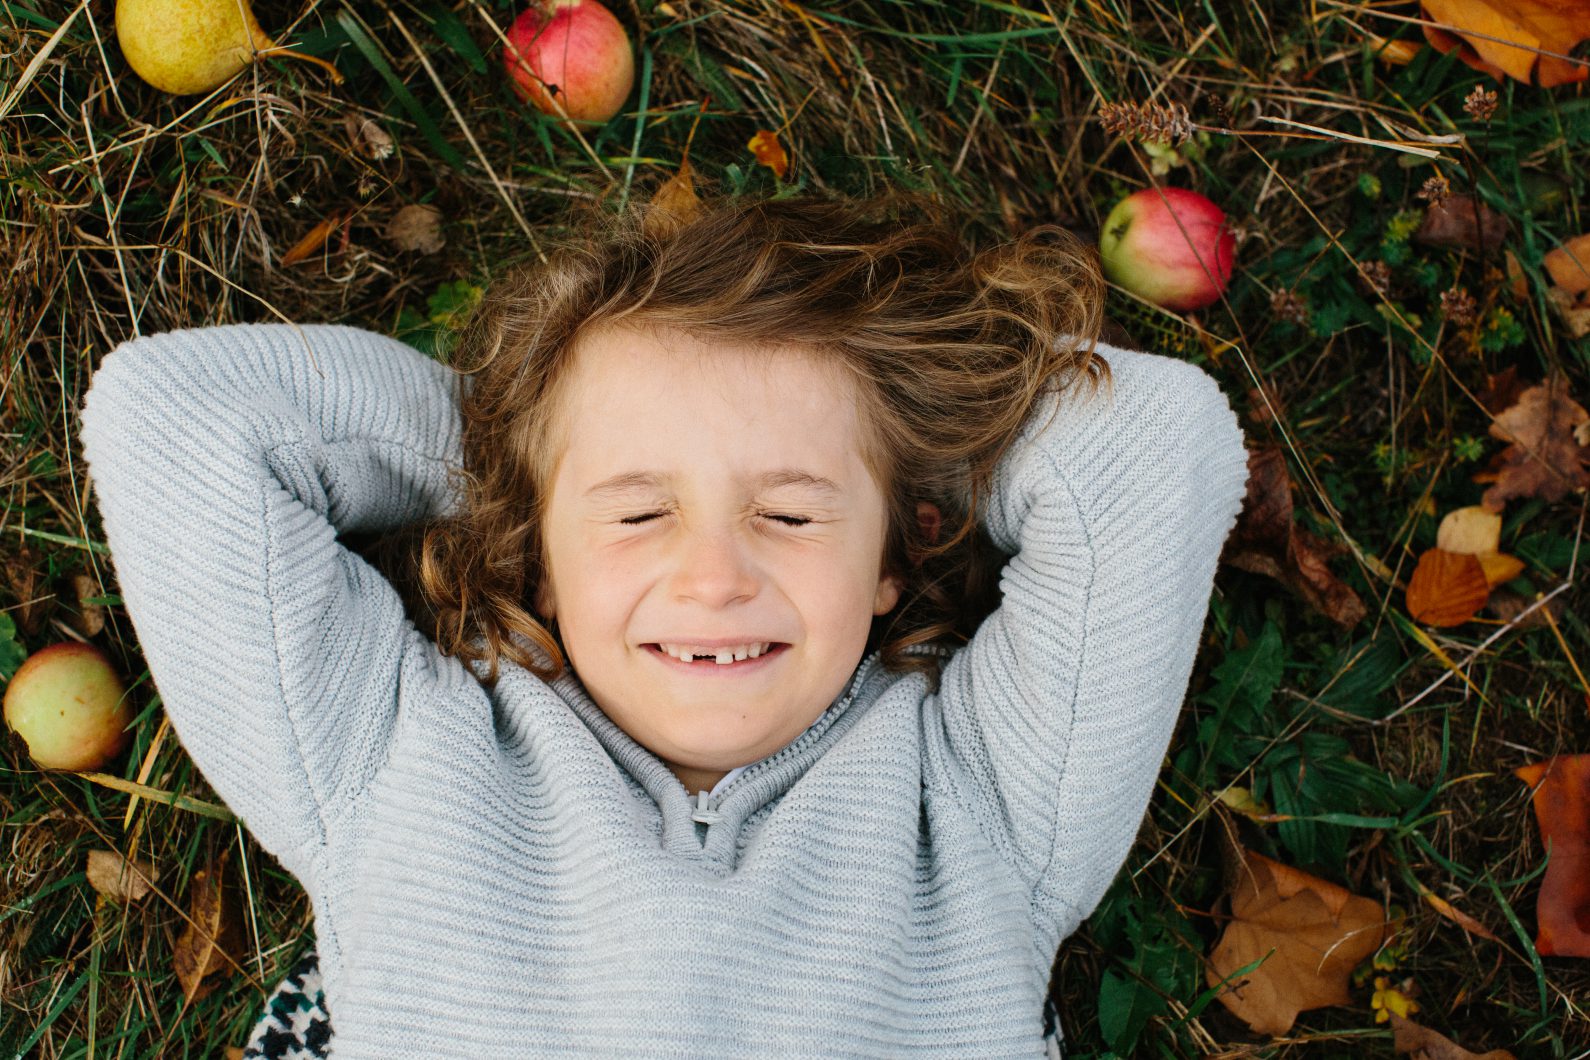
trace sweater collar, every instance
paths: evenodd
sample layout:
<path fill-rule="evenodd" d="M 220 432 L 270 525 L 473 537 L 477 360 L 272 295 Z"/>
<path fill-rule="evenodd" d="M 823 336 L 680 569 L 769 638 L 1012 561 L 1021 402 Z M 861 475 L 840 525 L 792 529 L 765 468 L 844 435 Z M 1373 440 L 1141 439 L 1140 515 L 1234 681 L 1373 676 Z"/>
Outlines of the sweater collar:
<path fill-rule="evenodd" d="M 582 720 L 612 758 L 637 780 L 663 811 L 665 818 L 687 817 L 701 824 L 718 824 L 729 816 L 726 806 L 733 799 L 735 822 L 784 793 L 817 756 L 816 748 L 848 713 L 869 676 L 880 669 L 881 650 L 872 652 L 861 661 L 838 696 L 806 730 L 782 748 L 744 767 L 743 772 L 721 787 L 715 798 L 704 791 L 693 797 L 662 760 L 619 727 L 596 704 L 571 666 L 566 666 L 563 674 L 549 684 Z M 848 729 L 849 721 L 838 728 Z"/>

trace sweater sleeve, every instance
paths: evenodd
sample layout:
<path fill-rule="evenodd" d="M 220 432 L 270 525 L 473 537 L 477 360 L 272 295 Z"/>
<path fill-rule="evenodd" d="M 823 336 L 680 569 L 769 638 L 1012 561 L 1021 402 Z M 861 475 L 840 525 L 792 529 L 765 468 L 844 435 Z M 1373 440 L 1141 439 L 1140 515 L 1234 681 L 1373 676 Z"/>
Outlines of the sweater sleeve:
<path fill-rule="evenodd" d="M 446 467 L 457 460 L 459 443 L 454 372 L 394 339 L 345 326 L 268 324 L 207 327 L 133 339 L 106 354 L 83 401 L 80 438 L 124 603 L 163 705 L 181 742 L 210 784 L 270 853 L 306 882 L 330 833 L 382 763 L 398 710 L 400 682 L 414 681 L 434 665 L 437 648 L 409 622 L 396 589 L 336 537 L 346 531 L 381 532 L 450 509 Z"/>
<path fill-rule="evenodd" d="M 1247 477 L 1244 438 L 1228 401 L 1211 376 L 1194 365 L 1162 356 L 1098 344 L 1114 379 L 1091 396 L 1085 386 L 1046 395 L 996 469 L 985 525 L 993 542 L 1011 557 L 1000 574 L 1001 604 L 945 665 L 941 682 L 942 745 L 962 798 L 1046 917 L 1064 939 L 1092 911 L 1126 858 L 1141 822 L 1189 681 L 1222 546 L 1241 508 Z"/>

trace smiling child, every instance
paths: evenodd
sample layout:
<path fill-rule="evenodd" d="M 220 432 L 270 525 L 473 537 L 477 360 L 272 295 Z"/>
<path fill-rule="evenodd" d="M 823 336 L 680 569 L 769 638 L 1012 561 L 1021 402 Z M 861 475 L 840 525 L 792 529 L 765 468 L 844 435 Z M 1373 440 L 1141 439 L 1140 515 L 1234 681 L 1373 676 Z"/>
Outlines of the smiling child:
<path fill-rule="evenodd" d="M 807 199 L 710 201 L 691 219 L 640 208 L 577 228 L 548 260 L 495 280 L 446 365 L 380 334 L 343 326 L 242 323 L 135 338 L 104 357 L 83 404 L 81 438 L 125 604 L 175 732 L 217 793 L 311 896 L 316 944 L 273 1001 L 246 1055 L 424 1056 L 1003 1057 L 1062 1055 L 1049 981 L 1058 946 L 1096 906 L 1132 846 L 1189 682 L 1220 551 L 1245 494 L 1246 453 L 1232 408 L 1212 377 L 1190 363 L 1097 343 L 1104 291 L 1091 250 L 1051 225 L 978 249 L 940 217 L 910 217 L 904 205 Z M 424 527 L 410 575 L 423 608 L 340 538 Z"/>

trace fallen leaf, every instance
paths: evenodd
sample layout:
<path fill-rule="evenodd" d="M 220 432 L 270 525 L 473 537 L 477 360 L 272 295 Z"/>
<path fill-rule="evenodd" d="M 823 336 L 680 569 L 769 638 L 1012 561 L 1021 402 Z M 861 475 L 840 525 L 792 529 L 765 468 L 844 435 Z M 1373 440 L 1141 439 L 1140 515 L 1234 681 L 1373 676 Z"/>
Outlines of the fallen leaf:
<path fill-rule="evenodd" d="M 1509 287 L 1509 291 L 1515 302 L 1524 302 L 1528 296 L 1528 280 L 1516 255 L 1509 249 L 1505 253 L 1505 266 Z"/>
<path fill-rule="evenodd" d="M 1498 248 L 1510 232 L 1510 221 L 1471 194 L 1451 194 L 1430 205 L 1411 239 L 1428 245 L 1452 249 L 1484 250 Z"/>
<path fill-rule="evenodd" d="M 38 633 L 54 604 L 53 595 L 39 590 L 39 568 L 44 564 L 44 555 L 25 542 L 11 548 L 8 555 L 0 565 L 0 570 L 12 596 L 20 602 L 15 609 L 16 621 L 23 631 L 30 636 Z"/>
<path fill-rule="evenodd" d="M 1231 918 L 1210 955 L 1205 981 L 1212 986 L 1259 957 L 1269 956 L 1257 968 L 1227 985 L 1216 998 L 1257 1032 L 1278 1035 L 1290 1030 L 1300 1011 L 1351 1002 L 1347 985 L 1353 968 L 1380 948 L 1388 928 L 1379 903 L 1350 893 L 1345 888 L 1244 849 L 1238 881 L 1231 895 Z"/>
<path fill-rule="evenodd" d="M 1523 629 L 1549 626 L 1545 614 L 1549 611 L 1553 620 L 1560 626 L 1564 617 L 1565 606 L 1561 595 L 1554 597 L 1522 618 L 1517 618 L 1536 601 L 1514 591 L 1498 588 L 1491 595 L 1486 608 L 1496 617 L 1504 623 L 1516 621 L 1517 628 Z"/>
<path fill-rule="evenodd" d="M 443 214 L 435 205 L 414 203 L 404 206 L 393 215 L 385 229 L 385 237 L 401 250 L 432 254 L 438 252 L 445 246 L 446 236 L 442 230 Z"/>
<path fill-rule="evenodd" d="M 1291 495 L 1291 482 L 1281 449 L 1272 446 L 1248 450 L 1249 480 L 1241 514 L 1225 546 L 1221 558 L 1232 566 L 1276 579 L 1301 596 L 1316 609 L 1343 627 L 1352 627 L 1366 616 L 1367 610 L 1355 592 L 1336 577 L 1326 564 L 1329 558 L 1346 550 L 1320 539 L 1294 522 Z"/>
<path fill-rule="evenodd" d="M 1516 1060 L 1514 1054 L 1502 1049 L 1492 1050 L 1482 1054 L 1476 1054 L 1463 1048 L 1434 1030 L 1392 1013 L 1389 1020 L 1393 1029 L 1395 1053 L 1412 1053 L 1412 1060 Z"/>
<path fill-rule="evenodd" d="M 318 223 L 290 249 L 283 256 L 280 263 L 283 266 L 291 266 L 307 259 L 320 250 L 330 236 L 342 222 L 343 216 L 339 213 L 325 219 Z"/>
<path fill-rule="evenodd" d="M 1559 287 L 1554 286 L 1547 289 L 1547 296 L 1557 317 L 1561 321 L 1571 337 L 1578 338 L 1590 332 L 1590 300 L 1582 295 L 1575 297 Z"/>
<path fill-rule="evenodd" d="M 98 584 L 95 579 L 86 574 L 79 573 L 72 576 L 71 580 L 79 611 L 75 625 L 86 637 L 93 637 L 103 630 L 105 623 L 105 609 L 103 605 L 87 602 L 92 599 L 99 598 L 102 594 Z"/>
<path fill-rule="evenodd" d="M 1438 528 L 1436 546 L 1448 552 L 1477 555 L 1498 552 L 1502 520 L 1500 513 L 1493 512 L 1481 505 L 1473 505 L 1454 509 L 1445 516 Z"/>
<path fill-rule="evenodd" d="M 1407 586 L 1405 600 L 1409 615 L 1417 622 L 1436 627 L 1450 627 L 1466 623 L 1487 603 L 1491 587 L 1479 558 L 1471 554 L 1450 552 L 1435 546 L 1421 555 Z"/>
<path fill-rule="evenodd" d="M 118 852 L 104 849 L 92 849 L 87 852 L 86 871 L 87 879 L 96 892 L 119 902 L 135 902 L 150 893 L 150 882 L 157 878 L 153 864 L 144 859 L 136 858 L 130 863 Z"/>
<path fill-rule="evenodd" d="M 378 161 L 391 156 L 394 150 L 394 144 L 390 135 L 380 124 L 368 117 L 358 121 L 350 115 L 345 118 L 345 126 L 350 140 L 365 158 Z"/>
<path fill-rule="evenodd" d="M 188 917 L 190 921 L 172 946 L 172 963 L 187 1002 L 191 1003 L 211 993 L 219 984 L 223 973 L 239 967 L 244 947 L 235 889 L 226 885 L 225 870 L 231 852 L 229 848 L 208 867 L 196 870 L 190 880 Z"/>
<path fill-rule="evenodd" d="M 1388 65 L 1408 65 L 1426 45 L 1405 39 L 1393 39 L 1389 40 L 1373 35 L 1367 35 L 1366 41 L 1374 51 L 1375 56 Z"/>
<path fill-rule="evenodd" d="M 1551 250 L 1544 255 L 1542 262 L 1557 287 L 1576 297 L 1590 289 L 1590 234 L 1584 234 L 1570 240 L 1562 246 Z"/>
<path fill-rule="evenodd" d="M 1515 404 L 1521 395 L 1528 387 L 1525 383 L 1517 378 L 1516 366 L 1510 365 L 1498 374 L 1487 374 L 1487 386 L 1477 397 L 1482 408 L 1493 417 Z"/>
<path fill-rule="evenodd" d="M 1570 53 L 1580 41 L 1590 36 L 1590 6 L 1580 0 L 1421 0 L 1427 17 L 1451 27 L 1452 31 L 1427 25 L 1422 28 L 1429 43 L 1443 53 L 1454 50 L 1466 65 L 1501 80 L 1504 75 L 1542 88 L 1585 80 L 1590 73 L 1583 65 L 1540 52 Z"/>
<path fill-rule="evenodd" d="M 1515 769 L 1514 774 L 1533 787 L 1532 803 L 1541 834 L 1542 846 L 1550 853 L 1536 904 L 1537 934 L 1533 944 L 1542 956 L 1590 957 L 1590 754 L 1560 755 Z"/>
<path fill-rule="evenodd" d="M 1249 787 L 1231 786 L 1220 791 L 1216 797 L 1218 801 L 1234 811 L 1253 819 L 1270 816 L 1273 812 L 1272 808 L 1262 801 L 1255 799 Z"/>
<path fill-rule="evenodd" d="M 693 220 L 700 214 L 700 199 L 695 189 L 693 168 L 686 158 L 672 177 L 662 184 L 652 196 L 643 223 L 644 233 L 654 238 L 662 238 Z"/>
<path fill-rule="evenodd" d="M 1534 497 L 1551 502 L 1590 485 L 1590 475 L 1585 466 L 1590 457 L 1581 441 L 1590 422 L 1590 414 L 1568 394 L 1566 378 L 1558 373 L 1542 384 L 1523 390 L 1515 404 L 1495 416 L 1488 433 L 1511 444 L 1492 459 L 1488 470 L 1472 476 L 1474 482 L 1492 482 L 1481 499 L 1484 506 L 1499 511 L 1511 498 Z"/>
<path fill-rule="evenodd" d="M 1500 942 L 1499 938 L 1481 923 L 1431 892 L 1425 891 L 1421 897 L 1440 914 L 1471 933 L 1495 942 Z"/>
<path fill-rule="evenodd" d="M 777 131 L 758 129 L 747 145 L 756 158 L 757 162 L 770 168 L 779 179 L 783 179 L 789 167 L 789 156 L 780 142 Z"/>

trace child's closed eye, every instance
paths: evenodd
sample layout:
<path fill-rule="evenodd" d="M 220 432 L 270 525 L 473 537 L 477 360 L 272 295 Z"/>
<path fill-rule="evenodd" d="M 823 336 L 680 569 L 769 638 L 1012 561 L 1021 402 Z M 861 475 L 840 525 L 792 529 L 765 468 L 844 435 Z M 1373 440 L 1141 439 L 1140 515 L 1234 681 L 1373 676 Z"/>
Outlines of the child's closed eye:
<path fill-rule="evenodd" d="M 813 521 L 807 518 L 773 514 L 763 516 L 769 519 L 780 521 L 787 525 L 794 527 L 801 527 Z M 620 520 L 622 525 L 639 525 L 660 516 L 668 514 L 664 512 L 657 512 L 639 516 L 628 517 Z"/>

